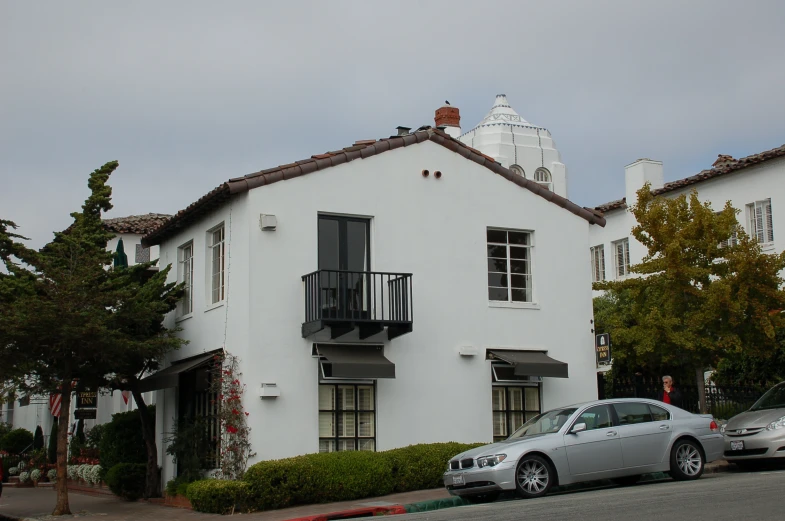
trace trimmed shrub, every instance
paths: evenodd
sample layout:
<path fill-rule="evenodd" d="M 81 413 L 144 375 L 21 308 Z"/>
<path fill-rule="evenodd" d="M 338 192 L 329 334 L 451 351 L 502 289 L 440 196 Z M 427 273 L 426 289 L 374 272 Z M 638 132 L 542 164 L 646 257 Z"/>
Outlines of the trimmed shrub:
<path fill-rule="evenodd" d="M 87 478 L 86 479 L 90 484 L 98 485 L 101 483 L 102 467 L 99 465 L 92 465 L 88 473 L 86 473 Z"/>
<path fill-rule="evenodd" d="M 40 425 L 38 425 L 35 430 L 34 434 L 33 445 L 33 450 L 43 449 L 44 445 L 44 438 L 42 429 Z"/>
<path fill-rule="evenodd" d="M 8 474 L 12 476 L 18 475 L 20 471 L 19 471 L 18 467 L 12 467 L 8 469 Z"/>
<path fill-rule="evenodd" d="M 31 448 L 34 440 L 33 433 L 22 428 L 18 428 L 12 430 L 3 436 L 0 440 L 0 450 L 4 450 L 12 454 L 21 454 L 22 452 Z"/>
<path fill-rule="evenodd" d="M 51 483 L 56 483 L 57 479 L 57 470 L 55 469 L 50 469 L 47 473 L 47 477 Z"/>
<path fill-rule="evenodd" d="M 195 510 L 208 513 L 225 514 L 235 511 L 247 511 L 249 488 L 247 483 L 243 481 L 235 481 L 210 479 L 193 482 L 187 486 L 186 496 Z"/>
<path fill-rule="evenodd" d="M 187 489 L 189 485 L 195 481 L 185 479 L 181 475 L 169 481 L 166 485 L 166 495 L 170 496 L 174 496 L 178 495 L 182 496 L 187 497 Z"/>
<path fill-rule="evenodd" d="M 145 488 L 146 472 L 146 465 L 135 463 L 121 463 L 113 466 L 107 473 L 104 480 L 114 494 L 129 501 L 135 501 L 142 497 Z"/>
<path fill-rule="evenodd" d="M 35 469 L 30 472 L 30 478 L 31 480 L 36 482 L 40 480 L 42 473 L 40 469 Z"/>
<path fill-rule="evenodd" d="M 24 471 L 19 474 L 19 482 L 23 484 L 28 482 L 30 479 L 30 475 L 28 472 Z"/>
<path fill-rule="evenodd" d="M 121 463 L 146 463 L 147 459 L 146 446 L 143 437 L 141 423 L 138 410 L 113 414 L 112 420 L 103 427 L 99 444 L 101 465 L 103 474 L 102 479 L 108 484 L 106 473 L 114 466 Z M 155 414 L 154 406 L 149 406 L 150 415 L 154 418 Z"/>
<path fill-rule="evenodd" d="M 439 487 L 449 459 L 462 452 L 484 444 L 464 444 L 451 442 L 415 445 L 383 452 L 340 452 L 311 454 L 279 460 L 259 462 L 248 469 L 243 480 L 248 483 L 249 505 L 254 510 L 278 509 L 297 505 L 352 500 L 401 492 Z"/>

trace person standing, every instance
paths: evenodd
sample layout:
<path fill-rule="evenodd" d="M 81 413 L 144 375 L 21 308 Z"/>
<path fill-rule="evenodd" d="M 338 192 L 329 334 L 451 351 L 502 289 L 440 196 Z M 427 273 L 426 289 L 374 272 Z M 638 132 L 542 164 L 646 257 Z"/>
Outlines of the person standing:
<path fill-rule="evenodd" d="M 673 384 L 672 376 L 666 375 L 662 377 L 663 389 L 658 399 L 663 402 L 680 408 L 682 407 L 682 397 L 681 393 Z"/>

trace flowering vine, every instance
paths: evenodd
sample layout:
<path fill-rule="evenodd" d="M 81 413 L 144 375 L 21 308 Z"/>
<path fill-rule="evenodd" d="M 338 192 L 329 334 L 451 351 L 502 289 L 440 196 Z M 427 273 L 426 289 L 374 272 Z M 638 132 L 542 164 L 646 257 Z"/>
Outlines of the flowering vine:
<path fill-rule="evenodd" d="M 222 479 L 236 480 L 242 478 L 247 466 L 248 459 L 256 455 L 251 450 L 251 444 L 249 440 L 251 430 L 247 421 L 249 414 L 244 408 L 242 398 L 245 391 L 245 386 L 240 379 L 242 374 L 239 370 L 239 358 L 226 352 L 223 357 L 217 356 L 216 360 L 221 376 L 212 380 L 211 391 L 220 404 L 217 409 L 221 432 L 220 457 L 220 468 L 215 477 Z"/>

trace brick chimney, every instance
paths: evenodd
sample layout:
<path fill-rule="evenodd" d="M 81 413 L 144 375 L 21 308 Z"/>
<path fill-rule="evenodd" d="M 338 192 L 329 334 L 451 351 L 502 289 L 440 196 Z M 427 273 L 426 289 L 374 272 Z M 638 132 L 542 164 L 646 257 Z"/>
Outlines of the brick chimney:
<path fill-rule="evenodd" d="M 445 132 L 452 137 L 457 139 L 461 134 L 459 109 L 448 104 L 446 104 L 435 111 L 435 127 L 444 127 Z"/>

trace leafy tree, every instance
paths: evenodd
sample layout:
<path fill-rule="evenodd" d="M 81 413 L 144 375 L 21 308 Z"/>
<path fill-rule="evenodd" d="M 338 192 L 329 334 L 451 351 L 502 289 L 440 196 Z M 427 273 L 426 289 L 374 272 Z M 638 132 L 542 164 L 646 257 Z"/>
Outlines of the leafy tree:
<path fill-rule="evenodd" d="M 33 448 L 36 450 L 44 448 L 44 438 L 42 429 L 40 425 L 38 425 L 34 433 Z"/>
<path fill-rule="evenodd" d="M 708 203 L 700 203 L 696 191 L 671 199 L 653 196 L 647 183 L 638 193 L 638 203 L 630 209 L 638 222 L 631 233 L 648 251 L 642 262 L 629 268 L 631 272 L 640 276 L 618 281 L 595 282 L 594 289 L 607 290 L 611 302 L 623 302 L 624 314 L 608 322 L 615 356 L 632 358 L 643 364 L 657 363 L 690 369 L 695 376 L 702 411 L 706 410 L 703 371 L 725 358 L 739 354 L 768 358 L 777 348 L 776 332 L 784 323 L 779 311 L 785 308 L 785 293 L 780 288 L 783 282 L 779 274 L 785 266 L 785 254 L 771 255 L 762 253 L 759 244 L 738 226 L 735 209 L 728 202 L 720 212 L 715 212 Z M 738 238 L 737 244 L 723 244 L 735 230 Z"/>
<path fill-rule="evenodd" d="M 149 281 L 154 283 L 149 287 L 140 273 L 150 265 L 118 270 L 110 269 L 114 255 L 106 249 L 112 234 L 103 227 L 102 213 L 111 209 L 111 190 L 106 181 L 119 164 L 115 160 L 92 172 L 87 183 L 91 192 L 80 212 L 71 213 L 74 222 L 66 231 L 55 233 L 55 239 L 37 251 L 25 247 L 13 221 L 0 220 L 0 257 L 8 273 L 0 273 L 0 357 L 3 361 L 0 380 L 11 380 L 15 388 L 37 394 L 62 393 L 61 426 L 68 425 L 72 390 L 97 389 L 115 378 L 119 370 L 124 370 L 135 349 L 141 349 L 145 333 L 165 337 L 165 346 L 173 348 L 180 345 L 170 333 L 165 333 L 160 323 L 166 310 L 171 310 L 182 288 L 164 284 L 169 268 L 162 270 Z M 57 451 L 57 502 L 53 515 L 70 514 L 66 484 L 67 428 L 58 429 Z M 156 337 L 146 339 L 160 348 L 161 340 Z M 158 317 L 157 328 L 148 324 Z"/>

